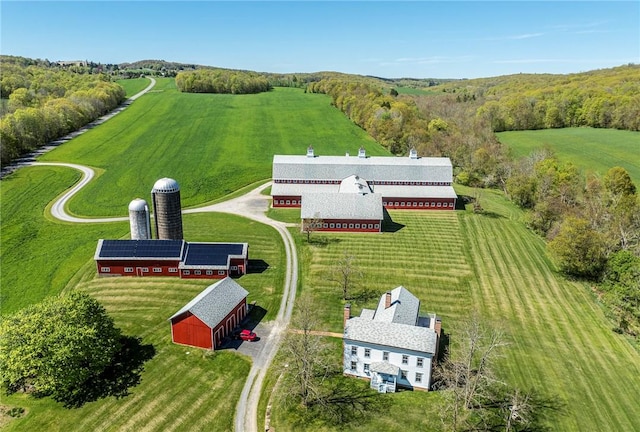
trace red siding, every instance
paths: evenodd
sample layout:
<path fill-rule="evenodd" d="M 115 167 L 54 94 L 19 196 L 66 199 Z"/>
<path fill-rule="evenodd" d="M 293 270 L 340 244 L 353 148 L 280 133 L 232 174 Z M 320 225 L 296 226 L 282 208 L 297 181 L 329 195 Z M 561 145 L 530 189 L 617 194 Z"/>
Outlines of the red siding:
<path fill-rule="evenodd" d="M 390 209 L 421 210 L 453 210 L 455 207 L 455 198 L 405 198 L 383 197 L 383 204 L 385 208 Z"/>
<path fill-rule="evenodd" d="M 186 313 L 172 320 L 172 338 L 174 343 L 175 343 L 209 349 L 213 349 L 212 342 L 212 331 L 208 326 L 195 316 L 189 312 Z"/>
<path fill-rule="evenodd" d="M 301 196 L 273 196 L 273 202 L 272 207 L 280 207 L 297 208 L 301 207 Z"/>
<path fill-rule="evenodd" d="M 179 261 L 133 260 L 129 261 L 103 260 L 96 260 L 98 275 L 139 276 L 179 276 L 178 268 Z M 175 269 L 175 272 L 170 272 L 169 269 Z M 109 271 L 105 271 L 108 267 Z"/>
<path fill-rule="evenodd" d="M 378 220 L 358 220 L 326 219 L 322 221 L 322 227 L 316 228 L 316 231 L 345 232 L 381 232 L 382 221 Z M 338 228 L 337 224 L 340 224 L 340 228 Z M 358 229 L 355 225 L 359 225 Z M 368 228 L 370 224 L 372 228 Z"/>
<path fill-rule="evenodd" d="M 184 270 L 184 269 L 180 271 L 180 278 L 185 279 L 222 279 L 226 277 L 228 272 L 225 270 L 220 270 L 224 273 L 219 275 L 219 270 L 207 270 L 203 269 L 199 270 L 192 270 L 194 269 Z M 200 274 L 196 273 L 200 271 Z M 211 274 L 207 274 L 208 271 Z"/>

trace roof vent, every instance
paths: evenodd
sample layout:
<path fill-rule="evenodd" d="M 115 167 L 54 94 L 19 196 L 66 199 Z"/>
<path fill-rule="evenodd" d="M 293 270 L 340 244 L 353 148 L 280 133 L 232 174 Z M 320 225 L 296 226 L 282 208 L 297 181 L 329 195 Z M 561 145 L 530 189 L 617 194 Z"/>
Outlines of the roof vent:
<path fill-rule="evenodd" d="M 417 150 L 415 148 L 411 148 L 409 154 L 409 158 L 412 159 L 418 159 L 418 157 Z"/>
<path fill-rule="evenodd" d="M 358 154 L 358 157 L 361 158 L 366 158 L 366 151 L 364 147 L 360 147 Z"/>
<path fill-rule="evenodd" d="M 307 148 L 307 152 L 306 156 L 310 158 L 311 158 L 315 157 L 314 152 L 314 150 L 312 146 L 310 146 Z"/>
<path fill-rule="evenodd" d="M 345 157 L 349 157 L 350 156 L 349 152 L 346 152 Z"/>

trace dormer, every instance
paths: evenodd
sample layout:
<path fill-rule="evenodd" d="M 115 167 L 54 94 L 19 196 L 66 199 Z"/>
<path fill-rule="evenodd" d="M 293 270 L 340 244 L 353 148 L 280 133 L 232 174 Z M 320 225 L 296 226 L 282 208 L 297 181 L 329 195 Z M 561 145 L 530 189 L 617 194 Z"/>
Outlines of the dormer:
<path fill-rule="evenodd" d="M 418 159 L 418 157 L 417 150 L 415 148 L 411 148 L 409 154 L 409 158 L 412 159 Z"/>
<path fill-rule="evenodd" d="M 360 147 L 358 153 L 358 157 L 361 158 L 366 158 L 366 151 L 364 147 Z"/>
<path fill-rule="evenodd" d="M 309 158 L 313 158 L 315 157 L 314 152 L 314 150 L 312 146 L 310 146 L 307 148 L 307 152 L 306 156 Z"/>

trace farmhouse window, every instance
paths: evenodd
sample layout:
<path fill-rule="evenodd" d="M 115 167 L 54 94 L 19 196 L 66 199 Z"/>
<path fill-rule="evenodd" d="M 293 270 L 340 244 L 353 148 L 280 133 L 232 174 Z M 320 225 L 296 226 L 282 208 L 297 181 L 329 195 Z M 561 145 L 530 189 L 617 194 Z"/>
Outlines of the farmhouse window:
<path fill-rule="evenodd" d="M 351 349 L 351 354 L 353 355 L 357 355 L 357 348 L 356 346 L 352 346 Z"/>
<path fill-rule="evenodd" d="M 107 273 L 110 272 L 110 267 L 101 267 L 101 272 Z"/>
<path fill-rule="evenodd" d="M 424 374 L 416 372 L 415 377 L 415 382 L 420 383 L 422 383 L 422 379 L 423 375 Z"/>
<path fill-rule="evenodd" d="M 372 351 L 368 348 L 365 348 L 364 355 L 365 358 L 370 358 L 370 351 Z"/>
<path fill-rule="evenodd" d="M 364 366 L 364 372 L 368 374 L 369 373 L 369 369 L 370 365 L 367 363 L 365 363 Z"/>
<path fill-rule="evenodd" d="M 408 364 L 408 355 L 402 355 L 402 364 Z"/>
<path fill-rule="evenodd" d="M 388 361 L 389 359 L 389 352 L 385 352 L 387 351 L 383 352 L 383 361 Z"/>
<path fill-rule="evenodd" d="M 402 370 L 400 371 L 401 375 L 401 379 L 406 380 L 407 378 L 407 372 L 406 370 Z"/>
<path fill-rule="evenodd" d="M 125 273 L 132 273 L 133 271 L 133 267 L 125 267 L 124 270 Z"/>
<path fill-rule="evenodd" d="M 357 370 L 356 369 L 357 363 L 355 361 L 351 361 L 351 368 L 349 368 L 353 371 Z"/>
<path fill-rule="evenodd" d="M 418 357 L 416 361 L 417 368 L 418 367 L 423 367 L 423 360 L 425 360 L 421 357 Z"/>

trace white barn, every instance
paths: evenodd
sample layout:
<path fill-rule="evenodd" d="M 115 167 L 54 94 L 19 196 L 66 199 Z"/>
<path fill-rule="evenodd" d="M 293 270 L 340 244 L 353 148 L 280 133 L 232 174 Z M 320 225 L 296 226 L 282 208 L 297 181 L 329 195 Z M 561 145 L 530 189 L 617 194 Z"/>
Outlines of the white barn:
<path fill-rule="evenodd" d="M 344 317 L 344 335 L 343 370 L 344 374 L 363 378 L 370 380 L 371 386 L 380 392 L 395 392 L 398 387 L 428 391 L 431 385 L 433 364 L 437 356 L 441 324 L 436 315 L 420 316 L 420 301 L 404 287 L 400 286 L 382 295 L 375 310 L 363 309 L 359 317 L 351 317 L 350 305 L 345 306 Z"/>

